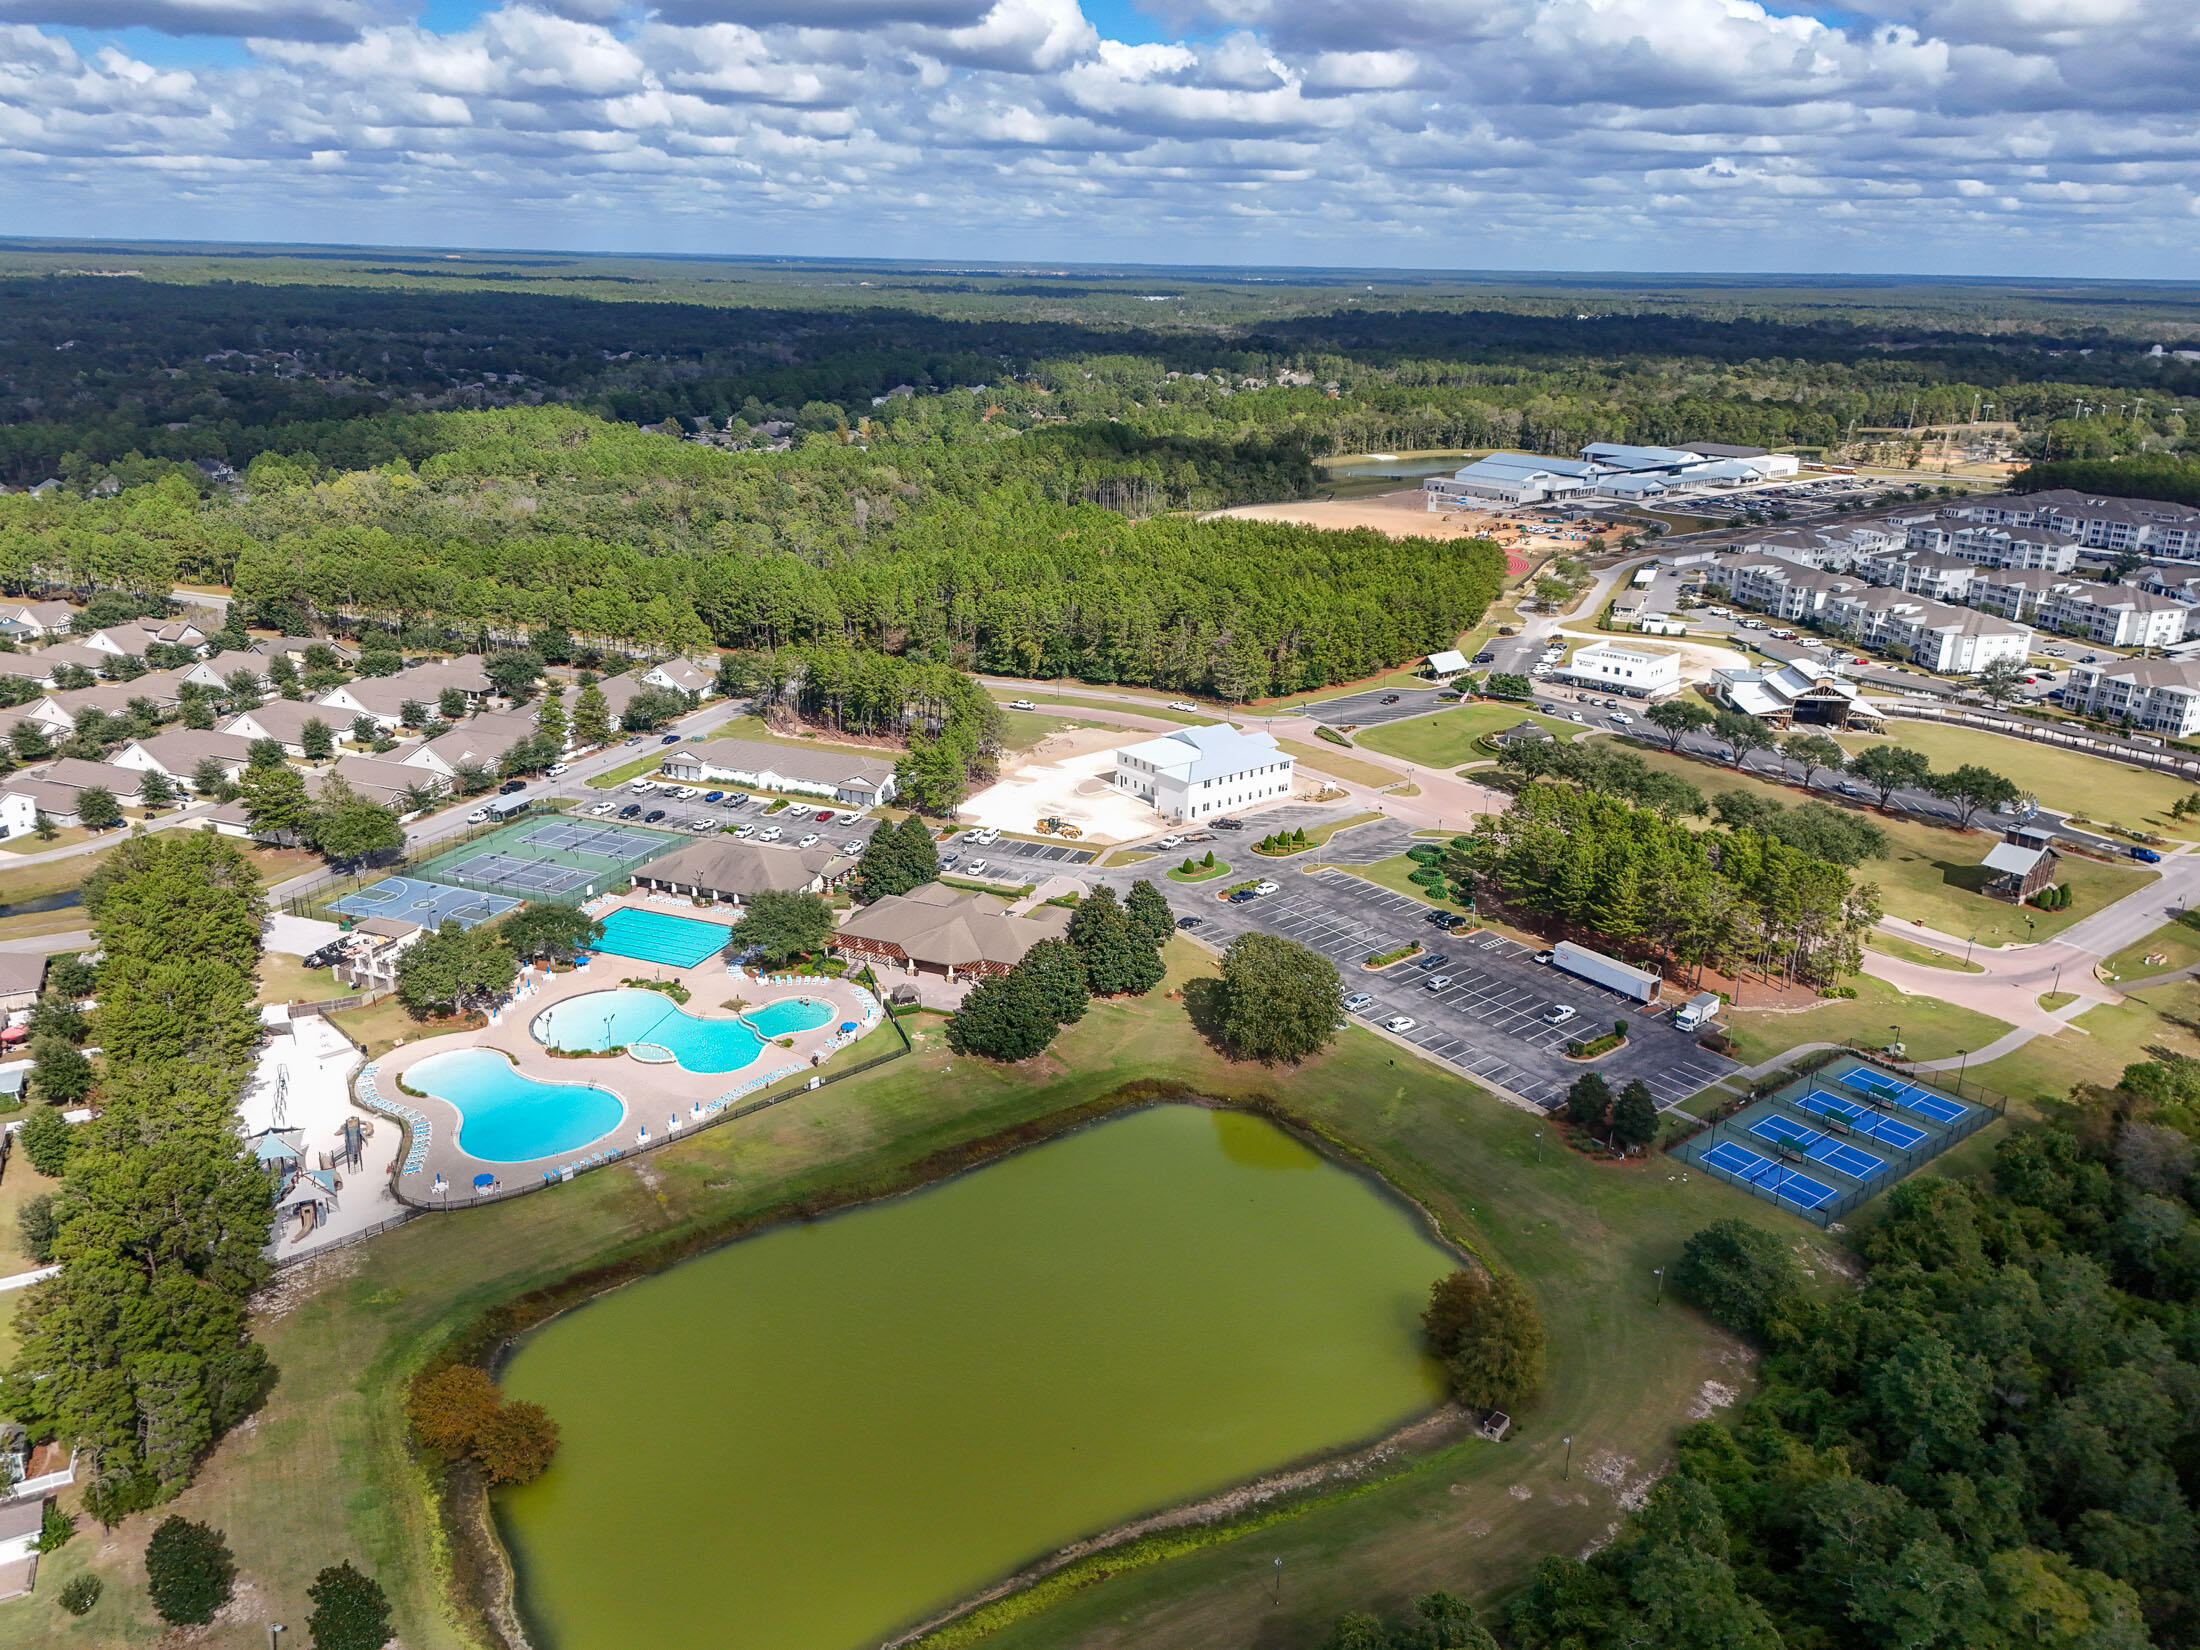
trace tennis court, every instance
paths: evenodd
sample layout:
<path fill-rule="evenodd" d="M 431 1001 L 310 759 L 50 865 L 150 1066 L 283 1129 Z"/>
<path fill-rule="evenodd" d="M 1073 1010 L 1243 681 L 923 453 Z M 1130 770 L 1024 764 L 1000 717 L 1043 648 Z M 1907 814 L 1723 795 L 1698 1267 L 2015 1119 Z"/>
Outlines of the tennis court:
<path fill-rule="evenodd" d="M 561 818 L 539 824 L 524 837 L 524 842 L 553 853 L 594 855 L 613 863 L 640 854 L 654 854 L 665 850 L 666 834 L 650 830 Z"/>
<path fill-rule="evenodd" d="M 455 920 L 467 929 L 511 910 L 521 903 L 517 898 L 459 888 L 399 875 L 388 877 L 331 902 L 329 909 L 356 917 L 391 917 L 437 929 L 445 920 Z"/>
<path fill-rule="evenodd" d="M 1731 1140 L 1724 1140 L 1706 1152 L 1704 1161 L 1743 1180 L 1752 1190 L 1777 1202 L 1792 1203 L 1801 1209 L 1814 1210 L 1831 1203 L 1838 1195 L 1836 1188 L 1757 1153 Z"/>
<path fill-rule="evenodd" d="M 1964 1101 L 1856 1057 L 1843 1054 L 1818 1071 L 1794 1079 L 1746 1104 L 1734 1115 L 1671 1147 L 1668 1154 L 1825 1226 L 1831 1224 L 2003 1114 L 2004 1104 L 1991 1096 Z"/>
<path fill-rule="evenodd" d="M 626 880 L 635 870 L 691 839 L 683 835 L 559 816 L 527 818 L 424 860 L 417 869 L 424 876 L 459 887 L 515 895 L 525 899 L 577 903 Z"/>
<path fill-rule="evenodd" d="M 1854 1066 L 1836 1079 L 1870 1099 L 1894 1103 L 1938 1122 L 1952 1124 L 1964 1116 L 1969 1109 L 1965 1104 L 1863 1066 Z"/>
<path fill-rule="evenodd" d="M 732 930 L 731 925 L 672 915 L 668 913 L 623 906 L 610 912 L 602 921 L 602 935 L 594 949 L 599 952 L 684 968 L 695 967 L 727 946 Z"/>

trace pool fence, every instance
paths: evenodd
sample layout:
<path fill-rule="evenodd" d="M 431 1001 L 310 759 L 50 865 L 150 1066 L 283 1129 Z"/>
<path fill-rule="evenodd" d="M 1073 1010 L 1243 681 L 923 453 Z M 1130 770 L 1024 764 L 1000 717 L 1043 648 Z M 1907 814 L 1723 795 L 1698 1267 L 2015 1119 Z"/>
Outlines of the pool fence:
<path fill-rule="evenodd" d="M 449 1186 L 442 1195 L 423 1195 L 403 1185 L 404 1177 L 425 1167 L 433 1136 L 432 1123 L 414 1107 L 381 1094 L 376 1064 L 371 1061 L 354 1077 L 354 1091 L 361 1104 L 400 1123 L 406 1131 L 406 1148 L 391 1182 L 392 1196 L 413 1212 L 465 1209 L 542 1191 L 591 1170 L 643 1155 L 676 1141 L 692 1138 L 710 1128 L 769 1109 L 788 1100 L 893 1063 L 914 1052 L 914 1045 L 900 1018 L 886 1011 L 882 989 L 869 967 L 845 979 L 863 986 L 869 1002 L 861 1028 L 849 1042 L 859 1040 L 882 1021 L 894 1031 L 895 1045 L 889 1051 L 827 1073 L 795 1064 L 755 1075 L 711 1101 L 700 1103 L 691 1118 L 677 1127 L 622 1147 L 600 1147 L 555 1170 L 541 1171 L 538 1178 L 478 1191 L 470 1186 Z M 846 1046 L 835 1039 L 833 1051 Z"/>

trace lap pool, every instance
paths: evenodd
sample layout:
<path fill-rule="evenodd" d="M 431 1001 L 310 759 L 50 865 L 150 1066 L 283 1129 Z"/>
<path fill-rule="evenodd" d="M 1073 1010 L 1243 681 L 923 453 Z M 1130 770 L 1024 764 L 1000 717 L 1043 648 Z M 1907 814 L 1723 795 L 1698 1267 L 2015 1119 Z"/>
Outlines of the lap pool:
<path fill-rule="evenodd" d="M 726 1073 L 754 1062 L 765 1039 L 822 1026 L 836 1012 L 830 1002 L 805 998 L 784 999 L 754 1011 L 742 1019 L 701 1017 L 684 1012 L 662 993 L 635 988 L 586 993 L 547 1008 L 535 1025 L 535 1035 L 548 1046 L 569 1049 L 601 1049 L 649 1042 L 668 1050 L 681 1067 L 697 1073 Z"/>
<path fill-rule="evenodd" d="M 491 1049 L 471 1048 L 433 1055 L 416 1063 L 404 1075 L 409 1086 L 447 1101 L 461 1114 L 457 1141 L 464 1152 L 483 1161 L 514 1163 L 569 1153 L 616 1128 L 625 1109 L 617 1095 L 589 1084 L 544 1082 L 519 1073 L 505 1055 Z"/>
<path fill-rule="evenodd" d="M 658 964 L 687 968 L 696 967 L 728 944 L 733 929 L 729 924 L 684 917 L 652 910 L 621 906 L 603 918 L 595 950 Z"/>

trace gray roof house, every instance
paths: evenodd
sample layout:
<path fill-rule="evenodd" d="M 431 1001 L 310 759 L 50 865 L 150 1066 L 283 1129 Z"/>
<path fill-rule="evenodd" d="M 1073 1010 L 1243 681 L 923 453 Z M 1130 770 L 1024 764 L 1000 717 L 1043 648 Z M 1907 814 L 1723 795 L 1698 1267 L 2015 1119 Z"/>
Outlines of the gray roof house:
<path fill-rule="evenodd" d="M 667 777 L 686 783 L 723 781 L 762 789 L 823 797 L 853 808 L 889 802 L 895 793 L 894 761 L 826 744 L 773 743 L 734 739 L 720 739 L 699 743 L 684 743 L 667 753 L 661 767 Z"/>
<path fill-rule="evenodd" d="M 633 874 L 636 884 L 670 893 L 693 895 L 738 904 L 761 891 L 821 893 L 843 881 L 858 863 L 855 858 L 821 846 L 810 849 L 746 843 L 724 835 L 703 838 L 658 859 Z"/>
<path fill-rule="evenodd" d="M 209 757 L 219 763 L 228 779 L 234 780 L 249 762 L 251 741 L 230 734 L 186 729 L 168 729 L 148 739 L 130 741 L 114 759 L 117 766 L 163 773 L 180 786 L 189 788 L 198 765 Z"/>

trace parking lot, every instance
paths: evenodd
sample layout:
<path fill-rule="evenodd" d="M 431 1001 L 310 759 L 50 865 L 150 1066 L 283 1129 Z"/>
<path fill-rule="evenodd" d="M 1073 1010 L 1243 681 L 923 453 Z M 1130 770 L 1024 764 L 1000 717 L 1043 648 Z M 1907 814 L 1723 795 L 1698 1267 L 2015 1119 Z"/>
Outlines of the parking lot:
<path fill-rule="evenodd" d="M 1279 876 L 1282 891 L 1236 907 L 1171 887 L 1172 905 L 1204 919 L 1201 936 L 1219 947 L 1248 929 L 1276 933 L 1319 951 L 1338 965 L 1347 996 L 1363 992 L 1374 1000 L 1358 1017 L 1373 1025 L 1400 1014 L 1418 1022 L 1402 1038 L 1448 1065 L 1549 1110 L 1586 1069 L 1600 1071 L 1615 1090 L 1637 1077 L 1646 1082 L 1661 1109 L 1689 1097 L 1735 1066 L 1697 1047 L 1694 1039 L 1615 992 L 1536 963 L 1529 948 L 1488 932 L 1452 940 L 1426 922 L 1424 904 L 1342 872 Z M 1568 1060 L 1561 1051 L 1567 1039 L 1606 1031 L 1615 1018 L 1628 1020 L 1628 1046 L 1590 1064 Z M 1361 966 L 1369 955 L 1409 941 L 1446 958 L 1437 968 L 1422 968 L 1418 957 L 1372 973 Z M 1563 1025 L 1548 1024 L 1543 1017 L 1559 1002 L 1577 1010 Z M 1450 984 L 1432 991 L 1428 982 L 1441 975 Z"/>
<path fill-rule="evenodd" d="M 1309 706 L 1305 714 L 1328 726 L 1367 727 L 1422 714 L 1441 708 L 1449 701 L 1442 700 L 1440 688 L 1431 687 L 1426 689 L 1400 689 L 1356 694 Z M 1395 698 L 1396 704 L 1383 702 Z"/>
<path fill-rule="evenodd" d="M 814 819 L 819 804 L 795 804 L 770 815 L 764 811 L 771 798 L 753 798 L 738 809 L 697 799 L 683 801 L 670 798 L 660 791 L 638 794 L 623 786 L 573 810 L 578 817 L 591 820 L 615 820 L 625 807 L 638 805 L 641 813 L 629 817 L 625 823 L 639 823 L 648 815 L 662 810 L 665 816 L 654 824 L 659 830 L 690 830 L 702 820 L 728 832 L 746 823 L 757 827 L 778 826 L 782 842 L 799 842 L 802 837 L 817 833 L 820 840 L 859 854 L 878 824 L 872 817 L 849 818 L 846 810 L 833 808 L 834 819 L 821 824 Z M 611 811 L 599 815 L 594 810 L 606 801 L 617 803 Z"/>
<path fill-rule="evenodd" d="M 973 854 L 991 861 L 1013 859 L 1055 866 L 1082 865 L 1092 863 L 1097 850 L 1065 843 L 1025 841 L 1005 836 L 985 846 L 962 849 L 965 854 Z M 943 845 L 944 851 L 958 851 L 954 845 Z"/>

